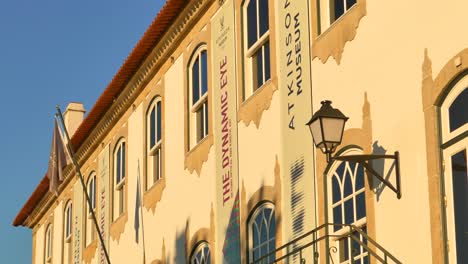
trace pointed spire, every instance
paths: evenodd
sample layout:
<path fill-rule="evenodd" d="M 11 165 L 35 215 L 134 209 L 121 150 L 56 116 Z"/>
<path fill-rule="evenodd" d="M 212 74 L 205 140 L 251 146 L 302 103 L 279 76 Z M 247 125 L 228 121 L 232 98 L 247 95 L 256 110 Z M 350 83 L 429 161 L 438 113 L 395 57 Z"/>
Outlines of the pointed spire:
<path fill-rule="evenodd" d="M 366 91 L 364 94 L 364 101 L 362 109 L 362 117 L 363 119 L 362 128 L 365 134 L 370 138 L 366 139 L 370 142 L 368 143 L 371 144 L 372 138 L 372 124 L 371 115 L 370 104 L 368 100 L 368 96 Z"/>
<path fill-rule="evenodd" d="M 424 53 L 424 60 L 422 66 L 423 80 L 427 78 L 430 78 L 432 81 L 432 62 L 428 55 L 428 50 L 429 49 L 425 48 Z"/>

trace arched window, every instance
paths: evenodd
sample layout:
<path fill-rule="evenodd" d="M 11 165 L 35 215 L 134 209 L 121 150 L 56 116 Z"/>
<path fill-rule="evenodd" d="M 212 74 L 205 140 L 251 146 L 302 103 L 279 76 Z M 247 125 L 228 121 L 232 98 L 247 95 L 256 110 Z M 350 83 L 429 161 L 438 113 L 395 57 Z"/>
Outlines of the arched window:
<path fill-rule="evenodd" d="M 146 118 L 147 122 L 147 157 L 146 180 L 146 188 L 147 190 L 158 180 L 162 178 L 162 130 L 162 101 L 160 96 L 154 98 L 151 104 L 149 105 Z"/>
<path fill-rule="evenodd" d="M 264 256 L 276 250 L 276 230 L 275 209 L 272 203 L 267 202 L 260 205 L 251 215 L 249 219 L 248 226 L 248 236 L 249 250 L 248 255 L 249 263 L 259 259 Z M 265 258 L 265 263 L 270 263 L 275 260 L 275 253 Z"/>
<path fill-rule="evenodd" d="M 46 229 L 45 234 L 45 252 L 44 256 L 45 258 L 45 262 L 51 262 L 52 258 L 52 224 L 49 224 Z"/>
<path fill-rule="evenodd" d="M 209 245 L 207 242 L 203 241 L 204 242 L 199 243 L 193 251 L 191 256 L 190 259 L 190 264 L 211 264 L 211 256 L 210 252 Z"/>
<path fill-rule="evenodd" d="M 244 40 L 246 65 L 245 72 L 246 77 L 251 84 L 251 88 L 246 91 L 251 94 L 255 91 L 271 78 L 270 67 L 270 55 L 269 32 L 269 5 L 268 0 L 247 0 L 244 6 L 244 16 L 246 36 Z"/>
<path fill-rule="evenodd" d="M 448 240 L 452 241 L 448 255 L 450 263 L 468 263 L 468 176 L 467 162 L 468 149 L 468 73 L 459 79 L 444 99 L 440 108 L 442 139 L 441 145 L 445 167 L 443 174 L 446 202 L 446 227 Z"/>
<path fill-rule="evenodd" d="M 91 173 L 88 178 L 87 189 L 88 195 L 90 199 L 91 203 L 91 208 L 85 200 L 86 206 L 86 212 L 85 231 L 85 238 L 86 246 L 90 245 L 93 240 L 94 240 L 95 234 L 95 228 L 93 223 L 92 214 L 93 210 L 95 213 L 96 205 L 96 176 L 95 172 L 91 172 Z"/>
<path fill-rule="evenodd" d="M 123 214 L 125 210 L 125 189 L 126 167 L 125 169 L 126 161 L 126 144 L 123 138 L 118 141 L 116 145 L 114 153 L 114 172 L 113 183 L 114 181 L 113 188 L 113 219 L 116 220 L 119 216 Z"/>
<path fill-rule="evenodd" d="M 367 233 L 366 222 L 366 201 L 364 168 L 356 162 L 337 162 L 332 168 L 328 178 L 331 188 L 331 193 L 328 200 L 329 213 L 334 224 L 333 228 L 334 236 L 345 235 L 350 229 L 339 225 L 341 224 L 351 224 L 357 226 Z M 356 263 L 369 263 L 368 254 L 366 250 L 355 241 L 348 237 L 335 240 L 339 255 L 333 258 L 338 259 L 337 263 L 350 263 L 352 257 Z M 357 231 L 353 235 L 362 241 L 365 241 Z"/>
<path fill-rule="evenodd" d="M 64 235 L 63 256 L 63 263 L 68 263 L 66 264 L 72 263 L 72 247 L 71 243 L 72 239 L 72 223 L 73 219 L 72 202 L 68 201 L 65 207 L 64 214 Z"/>
<path fill-rule="evenodd" d="M 189 92 L 189 106 L 190 112 L 189 117 L 190 129 L 190 146 L 193 147 L 204 138 L 208 135 L 209 120 L 208 113 L 208 64 L 207 51 L 205 46 L 202 46 L 196 50 L 192 56 L 192 60 L 189 66 L 189 83 L 190 87 Z"/>

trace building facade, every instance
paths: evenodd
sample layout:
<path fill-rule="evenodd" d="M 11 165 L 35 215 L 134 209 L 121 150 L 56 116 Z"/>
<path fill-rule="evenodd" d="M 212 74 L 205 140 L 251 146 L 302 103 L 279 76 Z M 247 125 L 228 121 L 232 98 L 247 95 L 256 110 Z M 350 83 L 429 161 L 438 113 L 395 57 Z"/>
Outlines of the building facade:
<path fill-rule="evenodd" d="M 277 0 L 168 0 L 121 68 L 84 119 L 83 105 L 71 103 L 65 112 L 65 120 L 91 202 L 89 207 L 73 166 L 66 166 L 58 196 L 48 192 L 49 181 L 45 176 L 12 223 L 32 229 L 33 263 L 106 263 L 97 234 L 101 232 L 113 263 L 251 263 L 262 257 L 267 263 L 286 257 L 278 263 L 299 263 L 301 256 L 310 264 L 315 259 L 320 263 L 381 263 L 379 257 L 406 263 L 465 263 L 468 259 L 468 179 L 467 175 L 468 121 L 468 35 L 464 33 L 464 12 L 468 6 L 463 0 L 442 4 L 436 1 L 313 0 L 309 1 Z M 333 154 L 338 156 L 367 154 L 388 155 L 399 151 L 400 161 L 380 159 L 371 162 L 372 167 L 389 181 L 395 183 L 398 166 L 401 173 L 401 198 L 358 163 L 343 161 L 327 161 L 325 155 L 314 147 L 307 123 L 323 100 L 329 100 L 349 117 L 341 144 Z M 96 213 L 100 229 L 93 227 L 91 211 Z M 318 238 L 328 238 L 317 241 L 300 252 L 301 247 Z"/>

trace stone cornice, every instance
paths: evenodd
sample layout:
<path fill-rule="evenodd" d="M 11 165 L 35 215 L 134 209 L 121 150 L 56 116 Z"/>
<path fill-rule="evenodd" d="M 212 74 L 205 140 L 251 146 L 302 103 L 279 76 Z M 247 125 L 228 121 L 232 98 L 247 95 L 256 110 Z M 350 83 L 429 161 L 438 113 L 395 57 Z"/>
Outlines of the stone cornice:
<path fill-rule="evenodd" d="M 135 74 L 127 84 L 123 90 L 115 100 L 112 105 L 98 123 L 76 153 L 76 158 L 81 166 L 99 145 L 111 129 L 130 107 L 145 86 L 166 61 L 167 61 L 197 20 L 215 0 L 191 0 L 174 22 L 172 27 L 167 31 Z M 33 227 L 40 219 L 57 198 L 48 192 L 41 200 L 25 221 L 24 226 Z M 74 174 L 74 170 L 69 165 L 65 170 L 65 180 L 59 188 L 59 194 L 65 188 Z"/>

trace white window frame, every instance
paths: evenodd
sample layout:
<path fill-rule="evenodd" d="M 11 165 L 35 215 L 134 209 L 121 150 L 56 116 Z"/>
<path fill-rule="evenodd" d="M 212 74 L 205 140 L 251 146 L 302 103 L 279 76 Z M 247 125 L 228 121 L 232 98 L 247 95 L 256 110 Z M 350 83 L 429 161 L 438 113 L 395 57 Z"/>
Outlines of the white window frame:
<path fill-rule="evenodd" d="M 249 4 L 254 1 L 259 1 L 257 0 L 249 0 L 244 3 L 243 8 L 244 32 L 245 32 L 243 40 L 244 44 L 245 55 L 245 87 L 249 87 L 244 91 L 244 99 L 247 99 L 267 83 L 271 78 L 272 73 L 271 70 L 271 51 L 270 34 L 270 30 L 269 17 L 268 20 L 268 30 L 260 36 L 257 36 L 257 41 L 253 43 L 251 47 L 249 47 L 248 38 L 249 33 L 248 29 L 248 25 L 249 19 L 247 12 Z M 270 50 L 268 56 L 270 56 L 270 62 L 269 69 L 270 75 L 269 79 L 266 78 L 265 57 L 263 55 L 262 71 L 261 76 L 263 82 L 261 86 L 257 87 L 257 81 L 259 74 L 256 67 L 255 56 L 260 49 L 264 49 L 267 42 L 268 42 L 270 46 Z M 256 19 L 257 32 L 259 35 L 260 29 L 259 8 L 257 8 Z M 268 9 L 272 8 L 268 1 Z"/>
<path fill-rule="evenodd" d="M 447 238 L 450 244 L 450 250 L 448 253 L 449 263 L 457 263 L 457 254 L 455 222 L 455 211 L 453 197 L 452 164 L 452 156 L 464 150 L 468 156 L 468 138 L 461 138 L 451 145 L 442 150 L 443 161 L 445 165 L 444 174 L 444 179 L 446 203 L 446 222 Z M 468 123 L 450 132 L 449 113 L 449 108 L 455 100 L 468 86 L 468 73 L 455 84 L 444 100 L 440 108 L 442 139 L 442 144 L 449 142 L 468 130 Z"/>
<path fill-rule="evenodd" d="M 347 5 L 346 0 L 342 0 L 343 2 L 344 10 L 343 14 L 339 17 L 335 19 L 334 10 L 334 0 L 316 0 L 319 1 L 320 8 L 319 12 L 320 22 L 320 33 L 323 33 L 335 23 L 343 18 L 346 14 L 348 12 L 358 4 L 358 0 L 354 4 L 349 7 Z"/>
<path fill-rule="evenodd" d="M 163 105 L 161 96 L 156 96 L 152 101 L 148 108 L 146 118 L 147 125 L 146 140 L 147 163 L 146 174 L 146 190 L 150 189 L 158 180 L 162 179 L 162 169 L 163 163 L 162 154 L 162 143 L 163 125 L 162 120 L 163 110 L 162 112 Z M 151 137 L 154 135 L 151 135 L 151 122 L 154 122 L 155 134 L 155 145 L 151 147 Z M 162 119 L 158 121 L 157 106 L 158 102 L 160 104 L 161 118 Z M 154 109 L 155 115 L 154 120 L 151 120 L 151 114 Z M 159 128 L 161 135 L 158 135 L 158 123 L 161 125 L 161 128 Z"/>
<path fill-rule="evenodd" d="M 90 245 L 94 240 L 95 236 L 95 228 L 93 222 L 92 216 L 92 212 L 96 212 L 96 174 L 93 170 L 93 172 L 91 172 L 88 178 L 87 189 L 88 195 L 90 199 L 92 207 L 90 208 L 87 202 L 88 201 L 85 201 L 86 207 L 85 205 L 86 210 L 85 215 L 86 213 L 85 226 L 85 243 L 86 247 Z"/>
<path fill-rule="evenodd" d="M 114 162 L 114 168 L 113 179 L 114 185 L 113 206 L 114 204 L 113 213 L 113 220 L 115 220 L 123 214 L 126 210 L 125 205 L 125 193 L 126 173 L 127 165 L 126 167 L 127 150 L 126 148 L 127 146 L 125 138 L 121 138 L 116 145 L 113 156 Z M 121 177 L 119 182 L 117 182 L 117 171 L 118 173 L 117 166 L 118 164 L 116 159 L 120 159 L 120 165 Z M 121 153 L 119 157 L 119 149 L 125 150 Z"/>
<path fill-rule="evenodd" d="M 254 261 L 253 256 L 253 251 L 257 248 L 254 248 L 253 241 L 253 237 L 254 233 L 253 226 L 255 224 L 255 220 L 258 215 L 263 212 L 264 209 L 272 209 L 272 213 L 269 220 L 267 228 L 265 229 L 269 232 L 271 221 L 275 221 L 275 231 L 274 229 L 275 234 L 268 234 L 269 240 L 261 243 L 258 247 L 261 247 L 263 243 L 269 244 L 274 237 L 275 241 L 275 251 L 276 249 L 276 231 L 278 227 L 276 221 L 276 214 L 275 205 L 270 202 L 264 202 L 256 208 L 250 215 L 248 223 L 248 260 L 250 264 Z M 260 257 L 264 256 L 263 252 Z M 274 259 L 276 257 L 273 255 Z"/>
<path fill-rule="evenodd" d="M 356 163 L 354 168 L 351 168 L 348 161 L 341 161 L 339 162 L 334 162 L 327 175 L 328 187 L 327 195 L 328 197 L 328 216 L 332 223 L 333 221 L 333 208 L 337 205 L 341 204 L 342 212 L 341 214 L 343 223 L 345 222 L 345 202 L 351 199 L 354 199 L 353 206 L 353 216 L 357 218 L 357 207 L 356 198 L 359 194 L 364 193 L 367 199 L 365 170 L 363 167 L 364 187 L 356 191 L 355 192 L 356 177 L 359 165 Z M 342 163 L 345 163 L 345 168 L 343 173 L 346 175 L 346 170 L 352 173 L 352 186 L 353 190 L 351 194 L 343 198 L 344 194 L 344 178 L 341 188 L 341 199 L 335 203 L 333 201 L 333 185 L 332 178 L 338 176 L 337 171 L 336 171 Z M 340 258 L 344 254 L 343 250 L 350 250 L 348 249 L 343 249 L 343 239 L 335 239 L 335 240 L 330 243 L 335 243 L 335 247 L 339 250 L 331 255 L 335 263 L 343 264 L 347 264 L 351 263 L 351 252 L 348 251 L 349 259 L 342 262 Z M 360 228 L 367 227 L 367 215 L 368 209 L 366 204 L 365 212 L 366 210 L 366 215 L 362 218 L 357 220 L 355 219 L 351 224 Z M 335 238 L 347 234 L 350 230 L 345 227 L 335 231 L 333 226 L 331 229 L 331 233 Z M 363 153 L 358 149 L 349 149 L 340 154 L 340 156 L 353 155 L 358 155 Z M 365 257 L 369 258 L 367 250 L 361 253 L 353 256 L 356 261 Z M 348 243 L 354 243 L 351 239 L 347 238 L 343 238 L 348 239 Z M 352 247 L 352 244 L 348 244 L 349 247 Z"/>
<path fill-rule="evenodd" d="M 73 225 L 72 227 L 73 221 L 73 207 L 72 202 L 70 199 L 66 204 L 64 211 L 64 229 L 63 233 L 64 237 L 62 251 L 63 263 L 72 263 L 72 239 Z"/>
<path fill-rule="evenodd" d="M 204 241 L 202 241 L 197 244 L 190 257 L 190 264 L 196 264 L 207 263 L 211 263 L 211 251 L 208 242 Z M 199 259 L 197 258 L 200 251 L 201 255 L 201 259 Z M 209 250 L 207 255 L 205 255 L 205 249 Z"/>
<path fill-rule="evenodd" d="M 45 252 L 44 256 L 47 263 L 51 262 L 52 258 L 52 224 L 49 224 L 46 229 L 45 234 Z"/>
<path fill-rule="evenodd" d="M 209 81 L 208 69 L 209 60 L 207 46 L 203 44 L 201 45 L 193 52 L 191 60 L 189 64 L 188 72 L 189 72 L 189 94 L 188 98 L 189 112 L 189 125 L 190 129 L 189 138 L 190 148 L 194 147 L 209 135 L 209 105 L 208 101 Z M 197 60 L 199 61 L 199 76 L 198 80 L 199 80 L 198 92 L 199 96 L 198 101 L 193 102 L 193 72 L 192 68 Z M 202 75 L 201 56 L 203 52 L 206 52 L 207 59 L 206 72 L 206 77 L 207 83 L 206 92 L 202 94 L 203 89 L 202 86 Z"/>
<path fill-rule="evenodd" d="M 72 202 L 70 201 L 68 201 L 65 207 L 65 211 L 64 217 L 65 215 L 64 221 L 65 219 L 64 232 L 65 236 L 64 236 L 66 244 L 71 242 L 72 235 L 73 211 Z"/>

